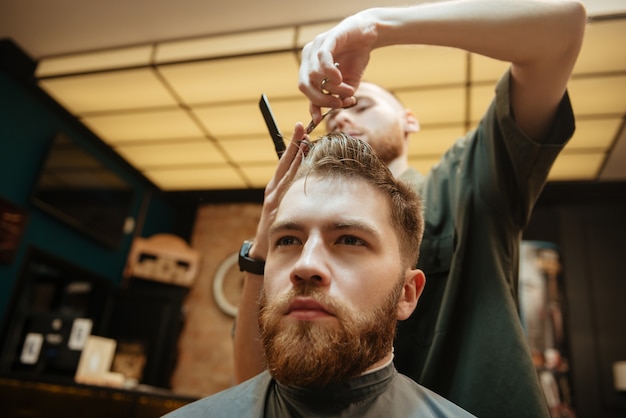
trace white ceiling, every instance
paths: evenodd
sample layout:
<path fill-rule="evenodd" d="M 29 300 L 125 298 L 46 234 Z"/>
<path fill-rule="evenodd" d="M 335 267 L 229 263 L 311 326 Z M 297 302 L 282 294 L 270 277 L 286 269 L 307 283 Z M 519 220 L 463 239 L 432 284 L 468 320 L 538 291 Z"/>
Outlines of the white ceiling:
<path fill-rule="evenodd" d="M 267 92 L 283 132 L 287 136 L 296 120 L 307 122 L 307 106 L 296 90 L 297 51 L 300 45 L 298 41 L 281 53 L 196 62 L 179 61 L 174 65 L 119 68 L 109 73 L 96 72 L 74 78 L 59 76 L 42 79 L 41 86 L 163 190 L 263 188 L 277 162 L 256 104 L 260 92 Z M 10 37 L 30 56 L 45 63 L 46 58 L 117 48 L 153 46 L 164 41 L 161 52 L 176 41 L 265 29 L 299 26 L 300 36 L 305 36 L 307 25 L 336 21 L 362 8 L 405 3 L 386 0 L 333 1 L 271 0 L 232 0 L 224 2 L 189 0 L 111 0 L 98 2 L 85 0 L 0 0 L 0 38 Z M 626 0 L 589 0 L 584 2 L 590 15 L 614 17 L 590 24 L 585 45 L 569 87 L 578 121 L 578 132 L 556 163 L 550 180 L 626 180 L 626 131 L 623 127 L 626 106 Z M 431 49 L 417 51 L 418 59 L 438 63 L 411 77 L 421 79 L 421 84 L 404 84 L 396 66 L 387 65 L 397 54 L 406 61 L 407 49 L 399 51 L 377 51 L 372 60 L 367 78 L 391 88 L 419 115 L 424 130 L 414 138 L 411 163 L 425 171 L 452 139 L 474 125 L 491 94 L 492 86 L 503 69 L 503 64 L 468 56 L 458 51 Z M 115 92 L 124 89 L 112 81 L 123 79 L 137 92 L 146 91 L 147 101 L 141 102 L 138 94 L 127 94 L 120 103 Z M 147 119 L 153 132 L 139 132 L 139 119 Z M 90 101 L 87 87 L 96 89 L 102 96 Z M 465 65 L 471 65 L 472 79 L 466 79 Z M 199 82 L 192 82 L 188 70 L 199 75 Z M 206 89 L 212 97 L 198 96 Z M 183 131 L 173 131 L 179 121 Z M 163 162 L 163 153 L 170 159 Z"/>

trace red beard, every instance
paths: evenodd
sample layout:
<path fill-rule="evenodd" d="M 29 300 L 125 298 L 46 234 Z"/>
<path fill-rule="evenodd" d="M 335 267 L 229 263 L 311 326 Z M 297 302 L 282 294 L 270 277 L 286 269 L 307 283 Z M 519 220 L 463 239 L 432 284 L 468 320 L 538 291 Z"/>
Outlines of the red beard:
<path fill-rule="evenodd" d="M 400 280 L 388 297 L 379 307 L 368 313 L 359 314 L 338 303 L 318 290 L 317 286 L 305 285 L 293 289 L 286 295 L 268 304 L 263 292 L 261 296 L 261 308 L 259 318 L 259 327 L 269 372 L 279 383 L 304 387 L 317 387 L 349 380 L 361 374 L 391 352 L 397 321 L 397 304 L 404 282 Z M 297 296 L 313 297 L 329 309 L 335 316 L 336 324 L 330 324 L 326 321 L 281 321 L 291 300 Z"/>

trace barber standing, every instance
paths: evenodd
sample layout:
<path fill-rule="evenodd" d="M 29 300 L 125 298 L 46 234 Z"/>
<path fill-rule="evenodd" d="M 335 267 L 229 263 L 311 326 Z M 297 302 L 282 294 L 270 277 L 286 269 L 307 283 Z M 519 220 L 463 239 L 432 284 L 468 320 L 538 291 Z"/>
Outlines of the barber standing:
<path fill-rule="evenodd" d="M 566 87 L 581 46 L 586 22 L 585 8 L 578 2 L 566 0 L 468 0 L 430 3 L 406 7 L 368 9 L 349 17 L 305 46 L 300 71 L 300 89 L 311 101 L 310 111 L 315 123 L 321 121 L 321 108 L 342 108 L 327 118 L 327 129 L 343 131 L 370 143 L 395 176 L 413 184 L 424 199 L 426 227 L 418 267 L 425 272 L 427 281 L 420 303 L 411 317 L 399 323 L 394 361 L 399 371 L 479 417 L 540 417 L 548 414 L 517 312 L 516 293 L 520 238 L 554 161 L 574 131 L 574 119 Z M 495 97 L 476 129 L 457 141 L 430 173 L 419 173 L 408 166 L 408 137 L 419 130 L 418 118 L 383 87 L 361 81 L 372 49 L 401 44 L 448 46 L 511 63 L 495 88 Z M 259 373 L 265 367 L 256 329 L 257 301 L 263 277 L 253 271 L 247 273 L 235 333 L 235 377 L 240 381 Z M 275 176 L 266 189 L 263 211 L 253 246 L 247 248 L 247 258 L 261 262 L 267 257 L 267 227 L 271 222 L 282 186 L 281 179 L 297 161 L 281 161 Z"/>

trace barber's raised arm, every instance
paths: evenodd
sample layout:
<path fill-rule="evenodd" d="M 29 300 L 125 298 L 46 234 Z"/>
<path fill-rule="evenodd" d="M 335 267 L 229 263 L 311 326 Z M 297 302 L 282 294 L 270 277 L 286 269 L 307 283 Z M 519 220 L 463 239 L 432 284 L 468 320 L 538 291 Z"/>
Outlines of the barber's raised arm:
<path fill-rule="evenodd" d="M 234 335 L 234 379 L 236 383 L 242 382 L 256 375 L 265 369 L 265 363 L 258 328 L 258 301 L 263 285 L 263 275 L 244 272 L 244 283 L 238 309 Z M 299 122 L 295 128 L 291 142 L 280 160 L 275 173 L 265 190 L 263 207 L 256 234 L 247 256 L 252 259 L 262 262 L 266 260 L 269 248 L 269 240 L 268 231 L 274 219 L 282 193 L 296 173 L 301 161 L 308 148 L 301 142 L 305 137 L 304 126 Z"/>
<path fill-rule="evenodd" d="M 460 0 L 422 4 L 408 7 L 367 9 L 347 18 L 332 29 L 318 36 L 304 48 L 299 81 L 300 90 L 311 100 L 311 114 L 316 121 L 321 118 L 320 107 L 344 107 L 352 104 L 352 98 L 366 68 L 371 50 L 389 45 L 416 44 L 455 47 L 511 63 L 512 84 L 511 93 L 513 112 L 521 129 L 534 140 L 541 141 L 547 132 L 565 89 L 581 46 L 586 22 L 586 12 L 581 2 L 568 0 Z M 323 88 L 334 95 L 323 94 L 320 83 L 327 78 Z"/>

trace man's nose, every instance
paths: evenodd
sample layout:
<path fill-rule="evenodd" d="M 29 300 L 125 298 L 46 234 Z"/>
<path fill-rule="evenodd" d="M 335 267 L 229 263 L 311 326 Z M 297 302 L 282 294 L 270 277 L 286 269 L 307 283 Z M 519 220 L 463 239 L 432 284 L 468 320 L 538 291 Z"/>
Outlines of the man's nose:
<path fill-rule="evenodd" d="M 323 241 L 316 238 L 306 240 L 299 257 L 295 264 L 291 274 L 290 279 L 294 285 L 303 284 L 303 282 L 310 282 L 320 286 L 327 286 L 330 282 L 330 275 L 328 269 L 328 263 L 329 255 Z"/>
<path fill-rule="evenodd" d="M 333 116 L 333 124 L 334 130 L 339 131 L 344 131 L 346 127 L 352 126 L 353 122 L 352 117 L 349 110 L 345 109 L 341 109 L 336 111 L 336 112 Z"/>

